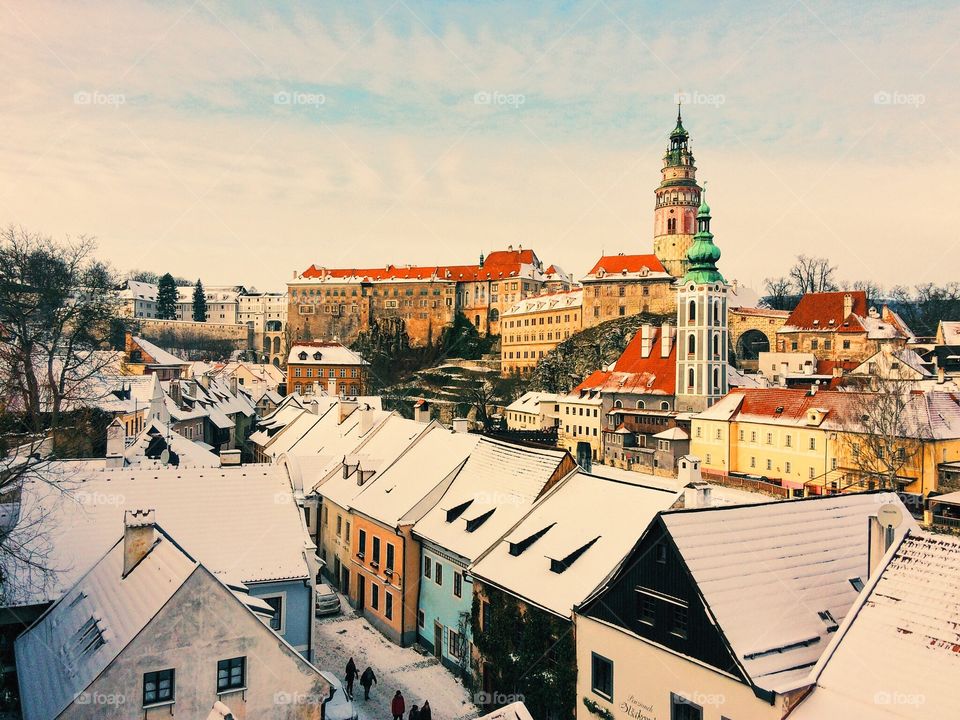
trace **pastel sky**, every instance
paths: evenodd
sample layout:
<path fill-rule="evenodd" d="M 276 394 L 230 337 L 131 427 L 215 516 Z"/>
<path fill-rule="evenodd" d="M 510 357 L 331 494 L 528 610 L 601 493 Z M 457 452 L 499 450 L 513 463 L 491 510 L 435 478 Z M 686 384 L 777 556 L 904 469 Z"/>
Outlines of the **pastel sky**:
<path fill-rule="evenodd" d="M 960 182 L 960 4 L 938 2 L 714 1 L 452 2 L 306 2 L 283 8 L 274 3 L 121 0 L 83 3 L 0 0 L 0 220 L 56 236 L 89 234 L 116 269 L 147 268 L 217 283 L 240 283 L 273 290 L 311 263 L 329 266 L 464 262 L 508 244 L 535 248 L 539 256 L 582 277 L 601 252 L 651 252 L 654 190 L 680 92 L 689 98 L 684 113 L 702 181 L 706 179 L 725 276 L 758 287 L 765 277 L 783 273 L 798 252 L 832 257 L 842 278 L 909 284 L 956 279 Z"/>

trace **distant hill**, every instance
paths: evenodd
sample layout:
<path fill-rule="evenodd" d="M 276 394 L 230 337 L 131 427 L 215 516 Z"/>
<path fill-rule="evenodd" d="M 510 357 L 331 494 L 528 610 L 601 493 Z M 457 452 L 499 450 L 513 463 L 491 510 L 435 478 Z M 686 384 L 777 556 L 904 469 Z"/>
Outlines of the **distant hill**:
<path fill-rule="evenodd" d="M 576 334 L 561 343 L 540 361 L 525 384 L 527 389 L 551 392 L 568 392 L 592 372 L 608 365 L 616 360 L 634 335 L 643 324 L 660 325 L 665 322 L 675 323 L 675 315 L 658 315 L 642 313 L 605 322 Z"/>

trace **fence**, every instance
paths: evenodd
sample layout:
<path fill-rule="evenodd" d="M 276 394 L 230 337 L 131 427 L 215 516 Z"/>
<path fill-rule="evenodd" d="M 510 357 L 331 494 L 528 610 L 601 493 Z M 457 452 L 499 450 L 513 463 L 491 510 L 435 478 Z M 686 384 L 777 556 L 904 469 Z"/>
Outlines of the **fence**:
<path fill-rule="evenodd" d="M 702 470 L 701 475 L 704 480 L 718 485 L 754 491 L 782 498 L 790 498 L 790 489 L 770 482 L 757 479 L 748 478 L 733 475 L 720 471 Z"/>

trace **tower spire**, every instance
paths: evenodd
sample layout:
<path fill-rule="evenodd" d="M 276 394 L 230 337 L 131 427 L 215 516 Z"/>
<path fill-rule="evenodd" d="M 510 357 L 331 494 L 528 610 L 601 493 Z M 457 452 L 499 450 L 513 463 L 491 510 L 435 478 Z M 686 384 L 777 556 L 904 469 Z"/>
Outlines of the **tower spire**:
<path fill-rule="evenodd" d="M 697 232 L 686 256 L 688 268 L 682 282 L 693 282 L 698 284 L 725 283 L 724 279 L 717 267 L 717 263 L 721 255 L 720 249 L 714 244 L 713 235 L 710 229 L 711 211 L 705 196 L 706 182 L 701 193 L 701 201 L 697 214 Z"/>

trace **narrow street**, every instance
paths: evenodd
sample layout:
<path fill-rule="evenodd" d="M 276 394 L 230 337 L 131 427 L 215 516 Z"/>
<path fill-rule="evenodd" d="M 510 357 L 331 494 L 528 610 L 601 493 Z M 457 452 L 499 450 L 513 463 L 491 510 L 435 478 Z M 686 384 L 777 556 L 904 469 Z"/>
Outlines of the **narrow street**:
<path fill-rule="evenodd" d="M 412 647 L 402 648 L 391 643 L 364 619 L 356 615 L 346 602 L 342 600 L 343 614 L 317 619 L 315 627 L 315 665 L 321 669 L 332 672 L 343 682 L 345 666 L 351 656 L 361 673 L 369 665 L 376 675 L 378 682 L 371 690 L 369 701 L 364 701 L 362 688 L 357 680 L 354 687 L 355 704 L 360 720 L 387 720 L 391 719 L 390 702 L 398 688 L 405 698 L 407 714 L 414 703 L 421 707 L 424 700 L 429 700 L 434 720 L 469 720 L 479 714 L 462 682 L 456 678 L 432 656 L 419 653 Z"/>

